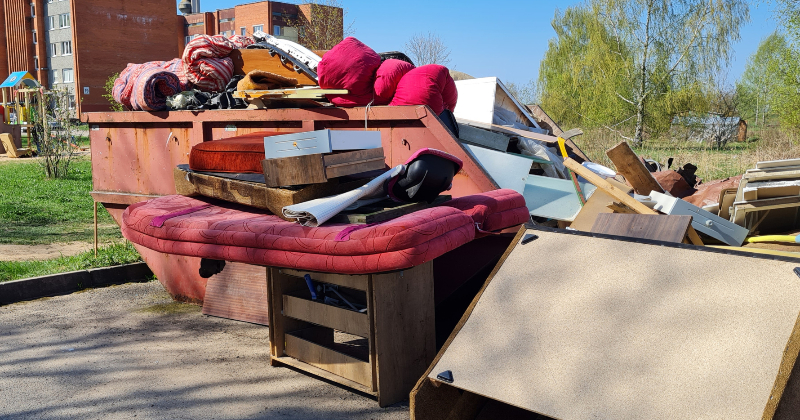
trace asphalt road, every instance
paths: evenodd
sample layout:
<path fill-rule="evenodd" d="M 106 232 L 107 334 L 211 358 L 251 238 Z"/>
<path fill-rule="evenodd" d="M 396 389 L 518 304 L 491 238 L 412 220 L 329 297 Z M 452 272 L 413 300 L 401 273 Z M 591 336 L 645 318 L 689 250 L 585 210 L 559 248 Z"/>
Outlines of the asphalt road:
<path fill-rule="evenodd" d="M 374 400 L 288 368 L 273 368 L 268 365 L 268 331 L 266 327 L 202 315 L 198 306 L 173 302 L 157 281 L 90 290 L 66 296 L 48 298 L 0 307 L 0 419 L 395 419 L 408 419 L 408 402 L 381 409 Z"/>

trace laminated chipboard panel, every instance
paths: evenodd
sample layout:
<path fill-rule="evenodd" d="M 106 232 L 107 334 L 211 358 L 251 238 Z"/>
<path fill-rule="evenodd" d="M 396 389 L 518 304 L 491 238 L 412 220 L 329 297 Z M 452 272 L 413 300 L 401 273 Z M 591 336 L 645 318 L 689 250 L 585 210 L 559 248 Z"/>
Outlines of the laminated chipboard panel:
<path fill-rule="evenodd" d="M 799 400 L 796 376 L 791 376 L 800 346 L 800 329 L 797 324 L 800 307 L 800 278 L 793 272 L 800 260 L 781 260 L 702 250 L 689 245 L 609 239 L 598 235 L 529 229 L 514 246 L 476 301 L 460 329 L 455 331 L 427 376 L 433 380 L 446 371 L 452 372 L 451 386 L 553 418 L 569 420 L 610 419 L 752 419 L 796 418 Z"/>
<path fill-rule="evenodd" d="M 317 130 L 315 131 L 301 132 L 274 136 L 264 137 L 265 149 L 265 155 L 267 159 L 329 153 L 339 150 L 348 150 L 371 149 L 381 147 L 381 135 L 380 131 L 332 130 Z"/>

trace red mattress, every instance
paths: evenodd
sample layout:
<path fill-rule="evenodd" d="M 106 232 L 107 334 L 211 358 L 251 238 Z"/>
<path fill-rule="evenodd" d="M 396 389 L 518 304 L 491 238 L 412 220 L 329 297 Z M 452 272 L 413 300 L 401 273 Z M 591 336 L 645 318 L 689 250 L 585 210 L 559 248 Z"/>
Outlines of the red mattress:
<path fill-rule="evenodd" d="M 472 240 L 477 236 L 522 224 L 530 218 L 523 196 L 516 192 L 505 189 L 454 199 L 441 206 L 418 211 L 389 221 L 355 230 L 348 235 L 338 235 L 353 225 L 339 224 L 313 228 L 285 221 L 274 215 L 251 208 L 241 207 L 208 199 L 199 199 L 177 195 L 162 197 L 129 206 L 123 214 L 122 232 L 125 237 L 135 243 L 160 252 L 269 266 L 348 274 L 364 274 L 409 268 L 431 260 Z"/>

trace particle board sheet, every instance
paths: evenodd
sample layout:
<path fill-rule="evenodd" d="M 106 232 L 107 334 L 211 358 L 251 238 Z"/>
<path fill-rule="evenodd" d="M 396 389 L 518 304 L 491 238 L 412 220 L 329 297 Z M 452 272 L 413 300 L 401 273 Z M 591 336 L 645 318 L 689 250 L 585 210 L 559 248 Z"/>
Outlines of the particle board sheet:
<path fill-rule="evenodd" d="M 430 379 L 449 369 L 453 375 L 453 386 L 557 419 L 653 419 L 660 418 L 749 419 L 772 418 L 797 355 L 800 338 L 796 325 L 800 311 L 800 278 L 792 272 L 800 264 L 702 251 L 683 245 L 647 244 L 576 234 L 531 230 L 538 238 L 524 245 L 519 242 L 486 287 L 468 318 L 430 372 Z M 798 400 L 780 404 L 798 407 Z"/>
<path fill-rule="evenodd" d="M 219 273 L 210 277 L 207 283 L 202 313 L 208 315 L 265 325 L 269 325 L 266 271 L 266 267 L 234 262 L 227 262 L 223 270 Z"/>
<path fill-rule="evenodd" d="M 658 240 L 668 242 L 681 243 L 685 237 L 692 220 L 691 216 L 648 215 L 640 214 L 626 214 L 602 213 L 597 215 L 595 222 L 590 231 L 594 233 L 598 233 L 644 239 Z"/>

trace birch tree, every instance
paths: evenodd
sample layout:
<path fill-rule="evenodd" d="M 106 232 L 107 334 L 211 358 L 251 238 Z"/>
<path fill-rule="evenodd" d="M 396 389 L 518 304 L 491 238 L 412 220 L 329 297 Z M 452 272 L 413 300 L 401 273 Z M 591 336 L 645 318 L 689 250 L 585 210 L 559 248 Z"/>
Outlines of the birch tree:
<path fill-rule="evenodd" d="M 671 116 L 688 110 L 699 111 L 708 107 L 708 92 L 718 85 L 718 75 L 731 58 L 732 44 L 739 39 L 739 29 L 749 18 L 749 9 L 744 0 L 590 0 L 561 14 L 558 10 L 552 24 L 558 36 L 551 41 L 540 69 L 540 87 L 544 106 L 561 98 L 564 116 L 576 113 L 598 125 L 605 127 L 636 144 L 641 144 L 648 128 L 656 128 L 656 132 L 668 127 Z"/>
<path fill-rule="evenodd" d="M 610 31 L 614 40 L 610 53 L 617 54 L 623 50 L 632 52 L 633 66 L 626 68 L 627 78 L 633 82 L 633 91 L 627 95 L 617 91 L 617 97 L 634 108 L 635 122 L 633 142 L 640 145 L 643 140 L 647 103 L 653 97 L 664 93 L 666 86 L 685 85 L 698 81 L 713 83 L 718 72 L 730 61 L 733 43 L 740 38 L 740 27 L 749 20 L 749 8 L 744 0 L 593 0 L 590 6 L 602 22 Z"/>
<path fill-rule="evenodd" d="M 449 49 L 441 38 L 436 34 L 431 31 L 426 34 L 416 34 L 406 42 L 405 49 L 410 55 L 416 66 L 431 64 L 447 65 L 450 61 L 449 57 L 450 53 Z"/>

